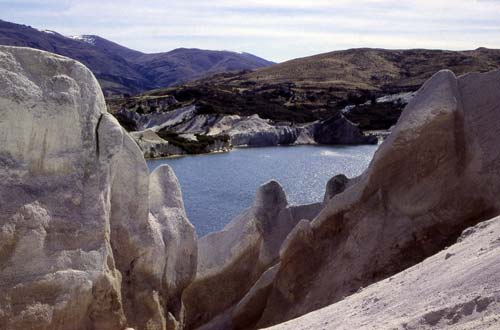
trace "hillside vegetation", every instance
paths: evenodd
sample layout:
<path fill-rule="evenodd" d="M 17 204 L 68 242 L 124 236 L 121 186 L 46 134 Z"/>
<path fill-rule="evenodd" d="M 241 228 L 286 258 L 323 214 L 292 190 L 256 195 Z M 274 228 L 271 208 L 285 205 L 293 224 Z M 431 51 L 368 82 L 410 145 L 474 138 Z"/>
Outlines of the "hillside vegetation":
<path fill-rule="evenodd" d="M 223 73 L 176 87 L 154 90 L 132 99 L 115 99 L 109 101 L 112 110 L 122 107 L 133 109 L 147 101 L 157 98 L 173 97 L 183 104 L 196 104 L 205 113 L 249 115 L 256 114 L 263 118 L 279 121 L 306 122 L 330 117 L 348 105 L 362 105 L 346 115 L 351 121 L 361 124 L 362 129 L 386 129 L 395 124 L 404 105 L 400 102 L 377 103 L 376 98 L 388 95 L 414 91 L 436 72 L 442 69 L 450 69 L 460 75 L 470 72 L 485 72 L 500 67 L 500 50 L 481 48 L 472 51 L 414 50 L 354 49 L 328 53 L 294 60 L 253 71 L 242 71 L 235 73 Z M 156 111 L 154 106 L 149 110 Z"/>

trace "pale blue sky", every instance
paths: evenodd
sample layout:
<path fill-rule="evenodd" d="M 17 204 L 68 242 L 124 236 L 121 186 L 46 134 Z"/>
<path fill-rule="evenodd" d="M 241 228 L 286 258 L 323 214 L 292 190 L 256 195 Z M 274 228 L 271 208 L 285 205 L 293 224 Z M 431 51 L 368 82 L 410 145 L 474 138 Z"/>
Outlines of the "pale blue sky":
<path fill-rule="evenodd" d="M 66 35 L 96 34 L 131 48 L 146 52 L 161 52 L 180 47 L 191 47 L 222 50 L 245 51 L 277 62 L 334 50 L 358 47 L 468 49 L 480 47 L 500 48 L 500 0 L 433 0 L 429 1 L 363 0 L 358 1 L 336 0 L 245 0 L 218 0 L 206 1 L 184 0 L 111 0 L 0 0 L 0 19 L 26 24 L 41 29 L 51 29 Z"/>

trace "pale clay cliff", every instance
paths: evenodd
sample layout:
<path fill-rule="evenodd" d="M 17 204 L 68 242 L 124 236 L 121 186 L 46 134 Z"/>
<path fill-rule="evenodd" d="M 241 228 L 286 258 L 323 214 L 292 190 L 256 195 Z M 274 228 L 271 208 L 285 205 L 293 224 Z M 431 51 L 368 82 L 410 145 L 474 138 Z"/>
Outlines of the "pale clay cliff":
<path fill-rule="evenodd" d="M 500 329 L 500 265 L 499 261 L 500 249 L 500 218 L 498 217 L 466 230 L 456 244 L 403 272 L 365 288 L 339 302 L 291 321 L 269 328 L 271 330 L 349 330 L 353 329 L 366 330 L 383 329 L 406 330 L 429 329 Z"/>
<path fill-rule="evenodd" d="M 83 65 L 63 57 L 26 48 L 0 47 L 0 208 L 0 329 L 70 330 L 89 329 L 194 329 L 207 330 L 254 329 L 277 324 L 313 311 L 317 311 L 281 325 L 276 329 L 497 329 L 500 325 L 498 284 L 499 219 L 468 228 L 500 214 L 500 149 L 496 143 L 500 132 L 500 71 L 456 77 L 449 71 L 439 72 L 421 88 L 404 112 L 393 132 L 378 150 L 368 169 L 360 177 L 351 179 L 339 174 L 328 182 L 323 203 L 291 207 L 279 183 L 272 181 L 259 188 L 253 205 L 219 232 L 198 239 L 186 216 L 179 184 L 171 168 L 162 165 L 150 174 L 137 144 L 106 111 L 103 96 L 93 75 Z"/>
<path fill-rule="evenodd" d="M 457 78 L 449 70 L 438 73 L 422 87 L 416 98 L 410 102 L 390 137 L 381 145 L 369 167 L 360 177 L 350 180 L 340 175 L 328 182 L 323 209 L 309 222 L 305 216 L 289 233 L 279 249 L 279 258 L 274 260 L 267 270 L 259 270 L 260 278 L 240 301 L 231 303 L 223 299 L 210 300 L 210 295 L 205 296 L 210 303 L 210 311 L 188 308 L 186 324 L 192 329 L 201 324 L 203 329 L 246 329 L 259 328 L 283 322 L 339 301 L 367 286 L 411 267 L 455 242 L 463 230 L 500 213 L 500 173 L 500 149 L 497 144 L 500 128 L 500 70 L 484 74 L 471 74 Z M 218 287 L 224 292 L 227 284 L 234 288 L 248 287 L 248 277 L 236 277 L 238 284 L 231 282 L 227 276 L 239 272 L 233 268 L 217 276 L 224 279 Z M 202 294 L 204 288 L 191 294 L 190 287 L 182 296 L 188 306 L 192 295 Z M 192 286 L 201 286 L 209 283 L 202 276 L 193 282 Z M 246 251 L 233 245 L 228 251 Z M 482 295 L 471 286 L 469 294 Z M 426 297 L 422 292 L 421 303 L 425 306 Z M 247 312 L 240 306 L 252 306 Z M 214 316 L 209 322 L 197 322 Z"/>
<path fill-rule="evenodd" d="M 2 329 L 122 329 L 127 326 L 139 329 L 173 329 L 179 325 L 181 309 L 180 293 L 194 275 L 196 267 L 196 240 L 193 228 L 185 215 L 178 184 L 171 170 L 165 167 L 158 168 L 150 177 L 140 149 L 106 110 L 101 90 L 93 75 L 83 65 L 63 57 L 26 48 L 0 47 L 0 161 L 2 165 L 0 195 L 2 212 L 0 217 L 0 324 Z"/>
<path fill-rule="evenodd" d="M 364 287 L 408 268 L 454 243 L 462 231 L 471 226 L 499 214 L 500 206 L 500 149 L 497 142 L 500 131 L 500 70 L 484 74 L 469 74 L 457 79 L 451 71 L 441 71 L 426 83 L 404 111 L 393 132 L 377 151 L 368 169 L 342 192 L 330 199 L 326 206 L 315 219 L 292 231 L 280 252 L 280 266 L 263 312 L 256 322 L 258 327 L 276 324 L 339 301 Z"/>
<path fill-rule="evenodd" d="M 195 328 L 205 324 L 203 329 L 216 329 L 231 328 L 231 315 L 226 312 L 236 307 L 236 303 L 240 302 L 239 309 L 245 308 L 241 301 L 260 277 L 264 271 L 278 262 L 280 245 L 288 234 L 301 219 L 311 219 L 315 217 L 321 208 L 321 203 L 299 206 L 290 206 L 287 201 L 286 196 L 281 186 L 274 180 L 258 188 L 254 205 L 227 225 L 222 231 L 206 235 L 198 241 L 199 254 L 196 278 L 186 290 L 183 295 L 183 299 L 187 312 L 186 316 L 188 328 Z M 205 323 L 215 318 L 209 325 Z"/>
<path fill-rule="evenodd" d="M 227 151 L 232 147 L 239 147 L 248 146 L 252 147 L 309 144 L 377 144 L 377 138 L 372 136 L 364 136 L 356 125 L 340 115 L 327 120 L 304 124 L 277 123 L 261 118 L 257 115 L 247 116 L 232 115 L 198 114 L 196 106 L 189 106 L 166 112 L 152 113 L 142 115 L 126 109 L 121 109 L 118 115 L 135 123 L 138 131 L 130 133 L 140 146 L 146 157 L 151 158 L 182 154 L 186 153 L 161 138 L 157 134 L 160 130 L 165 129 L 184 135 L 200 134 L 215 137 L 223 135 L 229 137 L 229 141 L 225 143 L 219 143 L 209 147 L 207 152 Z"/>

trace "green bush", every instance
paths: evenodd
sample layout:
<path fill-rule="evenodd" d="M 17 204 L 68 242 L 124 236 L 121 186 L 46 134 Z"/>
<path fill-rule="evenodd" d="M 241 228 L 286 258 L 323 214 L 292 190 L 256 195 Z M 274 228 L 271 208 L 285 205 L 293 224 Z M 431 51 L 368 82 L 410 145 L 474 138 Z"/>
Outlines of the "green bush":
<path fill-rule="evenodd" d="M 217 137 L 199 134 L 195 135 L 198 141 L 194 141 L 183 138 L 179 134 L 174 131 L 166 129 L 161 129 L 157 134 L 163 139 L 167 141 L 173 145 L 184 150 L 188 154 L 199 154 L 208 152 L 208 147 L 218 141 L 229 143 L 230 137 L 226 135 L 215 136 Z"/>

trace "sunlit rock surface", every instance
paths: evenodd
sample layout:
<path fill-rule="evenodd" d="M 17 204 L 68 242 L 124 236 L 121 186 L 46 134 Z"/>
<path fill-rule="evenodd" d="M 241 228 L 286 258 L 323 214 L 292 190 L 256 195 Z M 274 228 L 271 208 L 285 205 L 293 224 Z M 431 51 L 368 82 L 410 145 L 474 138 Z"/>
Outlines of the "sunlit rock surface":
<path fill-rule="evenodd" d="M 148 170 L 140 149 L 107 111 L 101 89 L 91 72 L 78 62 L 48 53 L 26 48 L 0 47 L 0 181 L 0 322 L 2 329 L 122 329 L 129 327 L 140 329 L 173 329 L 179 322 L 170 316 L 179 314 L 181 288 L 187 285 L 195 266 L 195 238 L 180 205 L 161 207 L 160 202 L 179 198 L 180 194 L 172 173 L 164 174 L 164 169 L 154 176 L 153 190 L 162 192 L 152 202 L 153 206 L 149 215 L 149 181 Z M 185 265 L 166 255 L 186 255 L 192 253 Z M 186 267 L 186 273 L 177 272 Z"/>
<path fill-rule="evenodd" d="M 183 315 L 183 310 L 180 298 L 183 290 L 190 284 L 196 274 L 197 256 L 196 232 L 186 215 L 179 183 L 172 169 L 167 165 L 162 165 L 154 170 L 150 176 L 149 200 L 150 216 L 154 223 L 158 224 L 158 229 L 161 233 L 165 246 L 164 256 L 159 260 L 164 260 L 164 273 L 163 284 L 164 295 L 167 305 L 167 311 L 178 321 L 182 321 Z"/>
<path fill-rule="evenodd" d="M 153 130 L 147 129 L 147 130 L 136 132 L 131 132 L 130 135 L 136 142 L 140 147 L 143 152 L 145 158 L 158 158 L 170 156 L 175 155 L 182 155 L 186 153 L 185 151 L 178 147 L 172 144 L 158 136 Z"/>
<path fill-rule="evenodd" d="M 204 325 L 204 329 L 223 329 L 231 325 L 231 311 L 259 279 L 264 271 L 275 264 L 279 258 L 279 250 L 282 242 L 298 221 L 305 218 L 312 219 L 320 211 L 321 203 L 302 206 L 289 206 L 284 192 L 281 186 L 275 181 L 271 181 L 259 187 L 253 206 L 229 223 L 222 231 L 206 235 L 198 241 L 198 248 L 199 252 L 196 278 L 183 294 L 183 300 L 186 306 L 186 323 L 189 329 Z M 244 301 L 238 308 L 243 308 Z"/>
<path fill-rule="evenodd" d="M 81 63 L 30 48 L 0 47 L 0 291 L 0 325 L 6 329 L 205 329 L 252 329 L 277 324 L 330 305 L 325 309 L 283 325 L 279 329 L 337 329 L 391 327 L 398 329 L 455 328 L 495 329 L 498 325 L 498 219 L 470 227 L 500 214 L 500 149 L 497 142 L 500 135 L 500 71 L 456 77 L 449 71 L 441 71 L 425 84 L 405 110 L 392 133 L 380 147 L 368 169 L 358 178 L 335 177 L 328 183 L 323 203 L 291 207 L 279 183 L 272 181 L 259 188 L 253 205 L 219 232 L 205 236 L 196 243 L 196 235 L 185 214 L 180 187 L 170 167 L 159 167 L 150 176 L 139 146 L 106 111 L 102 93 L 93 75 Z M 309 131 L 300 138 L 307 140 L 315 132 Z M 459 243 L 454 244 L 467 227 Z"/>
<path fill-rule="evenodd" d="M 258 323 L 258 327 L 276 324 L 339 301 L 364 287 L 408 268 L 454 243 L 464 229 L 499 214 L 500 206 L 500 149 L 497 144 L 500 133 L 500 70 L 482 74 L 469 74 L 459 78 L 449 71 L 441 71 L 426 83 L 404 111 L 393 132 L 380 147 L 366 172 L 343 192 L 332 197 L 318 216 L 311 223 L 295 230 L 281 254 L 281 263 L 265 308 Z"/>
<path fill-rule="evenodd" d="M 455 242 L 463 230 L 500 213 L 500 149 L 497 145 L 500 128 L 500 71 L 481 74 L 471 74 L 458 78 L 450 71 L 441 71 L 426 83 L 404 111 L 393 132 L 380 147 L 369 167 L 360 177 L 351 179 L 338 175 L 328 182 L 322 209 L 318 215 L 293 217 L 296 221 L 272 248 L 262 250 L 265 240 L 260 234 L 265 231 L 246 229 L 244 225 L 252 223 L 241 216 L 219 233 L 206 236 L 199 242 L 205 253 L 200 255 L 197 277 L 185 293 L 188 329 L 254 329 L 280 323 L 340 301 L 369 285 L 398 273 L 441 251 Z M 448 314 L 465 306 L 471 307 L 489 322 L 494 322 L 484 310 L 496 311 L 495 303 L 486 309 L 474 303 L 484 298 L 492 302 L 497 298 L 488 296 L 491 290 L 483 295 L 473 287 L 463 298 L 444 312 L 430 315 L 430 322 L 445 327 Z M 328 319 L 324 313 L 321 318 L 337 327 L 347 329 L 372 323 L 361 315 L 351 321 Z M 309 326 L 307 322 L 317 320 L 305 318 L 301 323 L 290 323 L 289 330 L 297 324 L 305 329 L 316 329 L 318 322 Z M 272 255 L 270 266 L 262 267 L 262 255 Z M 470 273 L 457 278 L 458 283 L 465 283 Z M 421 319 L 417 318 L 409 323 L 416 330 Z M 336 315 L 341 315 L 349 307 L 340 307 Z M 426 299 L 421 297 L 420 305 L 425 310 Z M 439 306 L 430 302 L 429 309 Z M 458 273 L 461 266 L 458 262 L 455 266 Z M 435 287 L 442 285 L 438 277 Z M 397 306 L 396 297 L 391 302 Z M 477 293 L 477 300 L 470 298 Z M 267 254 L 261 251 L 279 252 Z M 486 266 L 479 271 L 486 272 Z M 245 232 L 244 236 L 234 235 Z"/>
<path fill-rule="evenodd" d="M 291 321 L 269 328 L 273 330 L 306 330 L 397 329 L 406 330 L 429 329 L 498 329 L 500 325 L 500 293 L 497 286 L 500 281 L 500 219 L 498 217 L 466 230 L 457 244 L 394 276 L 365 288 L 361 288 L 358 292 L 339 302 Z"/>
<path fill-rule="evenodd" d="M 162 130 L 167 130 L 181 134 L 199 134 L 213 137 L 226 136 L 230 138 L 230 143 L 219 146 L 211 146 L 206 152 L 225 150 L 226 151 L 232 146 L 250 146 L 255 147 L 285 145 L 310 144 L 342 144 L 346 145 L 363 144 L 377 144 L 377 138 L 363 135 L 357 126 L 339 114 L 328 120 L 304 124 L 280 123 L 275 123 L 267 119 L 260 118 L 257 114 L 250 116 L 207 114 L 198 114 L 196 107 L 190 106 L 166 112 L 151 113 L 142 115 L 122 108 L 116 115 L 124 122 L 130 122 L 137 131 L 131 134 L 141 147 L 146 157 L 152 158 L 172 155 L 176 152 L 175 148 L 155 134 Z M 183 154 L 182 150 L 177 154 Z"/>

